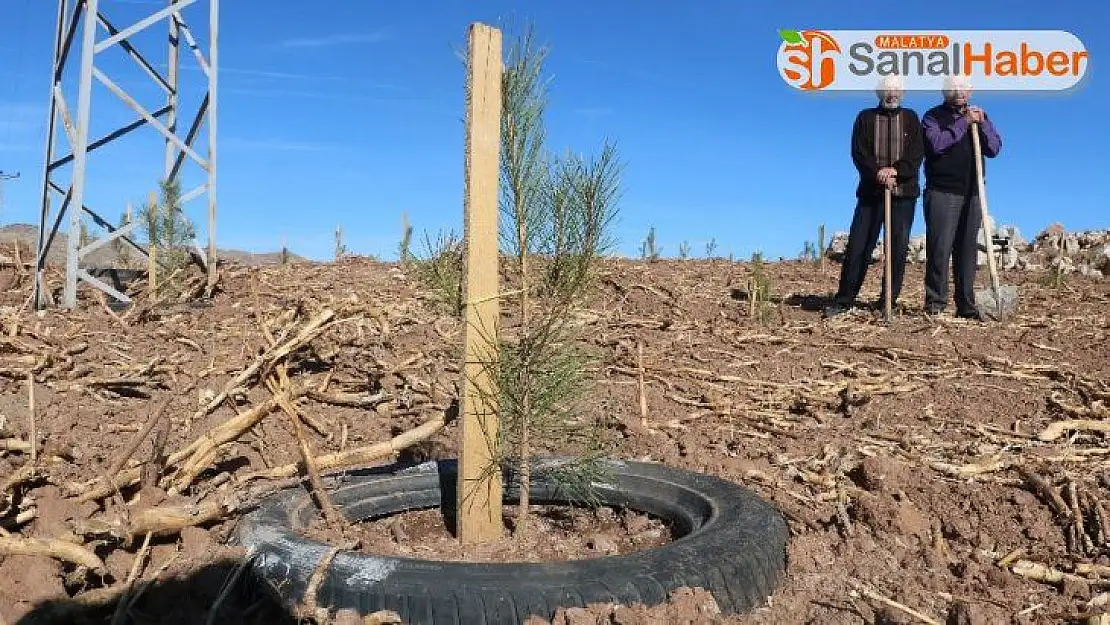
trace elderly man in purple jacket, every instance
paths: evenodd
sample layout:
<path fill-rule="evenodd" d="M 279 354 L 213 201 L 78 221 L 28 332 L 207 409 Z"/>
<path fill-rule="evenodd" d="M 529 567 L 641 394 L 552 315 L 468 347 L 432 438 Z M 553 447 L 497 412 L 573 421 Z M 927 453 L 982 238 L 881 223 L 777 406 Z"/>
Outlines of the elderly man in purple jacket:
<path fill-rule="evenodd" d="M 925 148 L 925 184 L 923 206 L 926 228 L 925 310 L 927 314 L 938 314 L 946 308 L 948 296 L 948 269 L 951 261 L 954 273 L 954 296 L 957 317 L 983 320 L 974 299 L 974 283 L 978 262 L 978 235 L 982 221 L 972 139 L 970 132 L 972 122 L 978 122 L 980 145 L 984 158 L 981 162 L 985 178 L 985 158 L 995 158 L 1001 150 L 1002 141 L 993 123 L 982 109 L 968 104 L 971 93 L 970 83 L 963 77 L 947 78 L 943 90 L 944 102 L 927 111 L 922 119 Z"/>

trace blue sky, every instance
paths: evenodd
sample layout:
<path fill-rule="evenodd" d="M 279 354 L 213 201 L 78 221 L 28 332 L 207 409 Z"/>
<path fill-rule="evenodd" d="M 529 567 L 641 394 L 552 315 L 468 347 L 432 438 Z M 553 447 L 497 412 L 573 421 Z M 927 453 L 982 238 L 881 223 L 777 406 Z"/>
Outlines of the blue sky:
<path fill-rule="evenodd" d="M 928 3 L 825 2 L 743 3 L 722 0 L 566 2 L 390 2 L 355 0 L 247 2 L 222 1 L 217 240 L 220 246 L 271 252 L 284 240 L 293 252 L 319 259 L 331 258 L 335 225 L 341 224 L 350 250 L 394 258 L 404 210 L 418 233 L 462 228 L 463 68 L 454 51 L 463 48 L 468 23 L 531 20 L 551 50 L 547 69 L 554 79 L 548 116 L 549 148 L 595 154 L 606 137 L 615 141 L 626 167 L 616 235 L 623 253 L 635 255 L 648 228 L 654 226 L 665 256 L 688 240 L 695 256 L 715 237 L 718 255 L 795 257 L 823 222 L 829 232 L 848 229 L 857 176 L 847 150 L 855 112 L 875 103 L 871 93 L 811 95 L 793 91 L 778 77 L 775 62 L 779 28 L 870 29 L 1064 29 L 1078 35 L 1091 54 L 1089 76 L 1081 90 L 1064 94 L 975 94 L 1004 137 L 1003 153 L 990 165 L 989 205 L 998 222 L 1017 224 L 1028 238 L 1054 220 L 1071 229 L 1106 227 L 1109 213 L 1103 182 L 1110 169 L 1110 131 L 1104 120 L 1110 96 L 1101 60 L 1110 54 L 1108 3 L 1073 0 L 1044 3 L 989 0 L 963 6 Z M 0 14 L 0 170 L 21 172 L 20 180 L 7 181 L 0 223 L 37 222 L 55 3 L 47 0 L 3 0 Z M 148 128 L 91 155 L 87 205 L 116 220 L 127 202 L 140 204 L 161 174 L 162 144 Z M 153 110 L 162 103 L 148 78 L 116 50 L 100 59 L 102 69 Z M 94 136 L 134 117 L 122 103 L 98 84 L 94 89 Z M 101 0 L 104 13 L 122 28 L 163 3 L 141 0 Z M 133 40 L 154 62 L 164 64 L 164 26 Z M 191 56 L 183 54 L 185 107 L 197 106 L 189 90 L 201 76 Z M 937 93 L 909 93 L 906 104 L 921 113 L 940 100 Z M 205 241 L 207 207 L 196 201 L 186 207 Z M 206 34 L 203 3 L 184 12 L 196 34 Z M 919 201 L 914 234 L 925 229 Z"/>

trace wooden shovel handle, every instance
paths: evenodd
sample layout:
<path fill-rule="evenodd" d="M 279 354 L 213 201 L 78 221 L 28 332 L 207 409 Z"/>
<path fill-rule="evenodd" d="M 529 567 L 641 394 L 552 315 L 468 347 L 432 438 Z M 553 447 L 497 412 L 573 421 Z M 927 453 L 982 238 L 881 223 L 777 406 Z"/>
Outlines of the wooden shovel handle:
<path fill-rule="evenodd" d="M 991 223 L 989 216 L 985 185 L 982 169 L 982 155 L 979 134 L 979 122 L 972 122 L 970 128 L 974 151 L 979 201 L 982 217 L 984 237 L 986 241 L 988 268 L 992 287 L 996 300 L 1000 297 L 999 293 L 1000 289 L 999 278 L 994 258 L 994 249 Z"/>

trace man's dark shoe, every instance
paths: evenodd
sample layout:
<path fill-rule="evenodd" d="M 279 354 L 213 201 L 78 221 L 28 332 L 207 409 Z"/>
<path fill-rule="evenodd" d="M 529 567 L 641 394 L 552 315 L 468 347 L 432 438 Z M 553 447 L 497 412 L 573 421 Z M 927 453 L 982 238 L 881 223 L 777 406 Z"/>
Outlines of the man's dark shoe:
<path fill-rule="evenodd" d="M 881 297 L 871 302 L 869 309 L 872 311 L 882 313 L 885 311 L 885 300 Z M 894 300 L 891 305 L 892 313 L 898 314 L 904 311 L 904 307 L 901 301 L 897 300 Z"/>
<path fill-rule="evenodd" d="M 971 309 L 973 310 L 958 311 L 956 316 L 959 318 L 968 319 L 982 322 L 986 321 L 986 317 L 977 309 Z"/>
<path fill-rule="evenodd" d="M 824 308 L 823 315 L 825 319 L 830 318 L 849 312 L 852 307 L 842 304 L 833 304 Z"/>

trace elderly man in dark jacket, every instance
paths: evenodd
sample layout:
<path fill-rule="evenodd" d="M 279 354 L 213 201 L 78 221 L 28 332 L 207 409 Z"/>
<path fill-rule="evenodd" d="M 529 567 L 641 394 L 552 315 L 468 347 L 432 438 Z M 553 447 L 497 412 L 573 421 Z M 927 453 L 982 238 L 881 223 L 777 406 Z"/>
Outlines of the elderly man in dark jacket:
<path fill-rule="evenodd" d="M 993 123 L 979 107 L 968 105 L 971 89 L 965 77 L 951 77 L 946 79 L 943 91 L 944 102 L 927 111 L 922 121 L 926 147 L 924 214 L 926 221 L 926 242 L 925 309 L 927 314 L 939 314 L 947 306 L 949 262 L 954 266 L 954 296 L 957 316 L 982 320 L 975 303 L 974 284 L 978 261 L 978 237 L 982 222 L 973 144 L 970 131 L 972 122 L 978 122 L 979 136 L 983 159 L 979 164 L 985 168 L 985 159 L 997 156 L 1002 148 L 1002 141 Z"/>
<path fill-rule="evenodd" d="M 876 91 L 879 101 L 877 106 L 862 110 L 856 117 L 851 138 L 851 156 L 860 176 L 856 192 L 857 201 L 842 265 L 838 289 L 832 306 L 824 312 L 828 317 L 850 310 L 861 288 L 885 219 L 884 189 L 891 189 L 891 249 L 883 252 L 892 254 L 892 303 L 896 303 L 902 287 L 910 233 L 914 219 L 916 201 L 921 192 L 918 173 L 924 156 L 921 123 L 914 110 L 902 106 L 904 91 L 900 78 L 893 76 L 884 79 Z M 885 283 L 879 302 L 885 301 Z"/>

